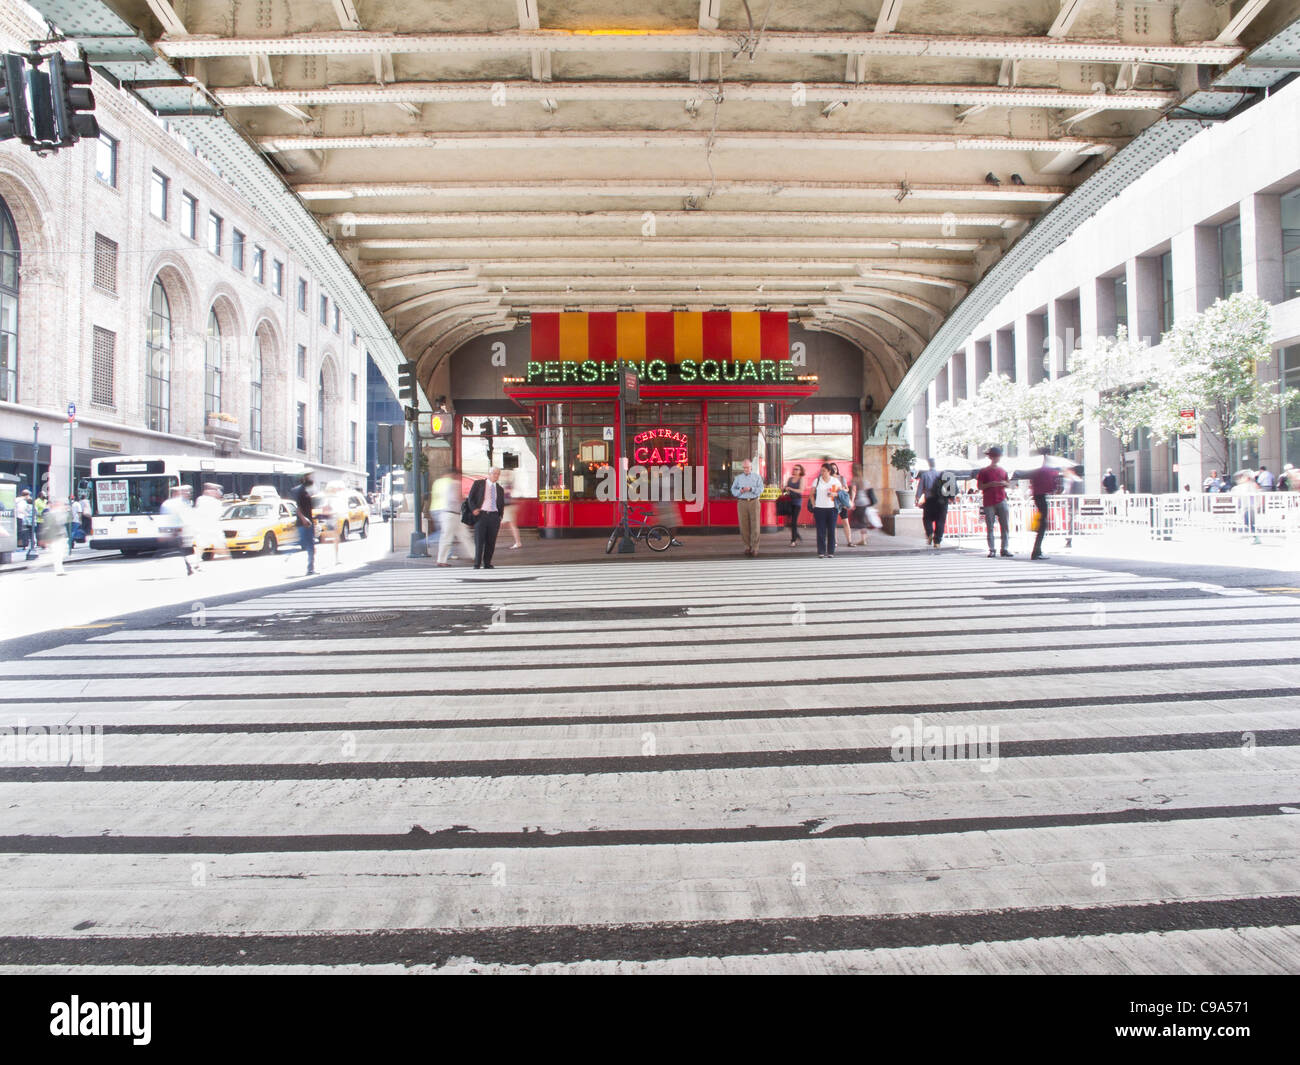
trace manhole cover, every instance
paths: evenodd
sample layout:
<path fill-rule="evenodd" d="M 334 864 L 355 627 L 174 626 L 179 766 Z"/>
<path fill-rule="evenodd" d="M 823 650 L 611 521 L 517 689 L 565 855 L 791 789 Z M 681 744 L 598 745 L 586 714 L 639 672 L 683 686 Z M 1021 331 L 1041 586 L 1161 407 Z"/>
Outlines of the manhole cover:
<path fill-rule="evenodd" d="M 395 613 L 351 613 L 332 616 L 322 619 L 328 623 L 360 623 L 385 622 L 397 619 L 399 615 Z"/>

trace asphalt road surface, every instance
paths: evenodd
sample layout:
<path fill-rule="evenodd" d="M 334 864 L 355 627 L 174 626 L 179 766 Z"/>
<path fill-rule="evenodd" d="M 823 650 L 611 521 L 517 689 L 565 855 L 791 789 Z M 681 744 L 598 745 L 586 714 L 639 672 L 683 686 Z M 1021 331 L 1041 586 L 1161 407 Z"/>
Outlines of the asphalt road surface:
<path fill-rule="evenodd" d="M 489 573 L 396 564 L 256 593 L 225 590 L 90 628 L 44 632 L 6 645 L 0 719 L 30 746 L 0 759 L 0 971 L 312 970 L 838 972 L 1293 972 L 1300 968 L 1300 592 L 1259 592 L 1261 574 L 1215 583 L 1203 573 L 1133 572 L 1110 563 L 1033 563 L 955 553 L 855 556 L 811 557 L 514 566 Z M 35 752 L 38 725 L 87 727 L 79 750 Z"/>

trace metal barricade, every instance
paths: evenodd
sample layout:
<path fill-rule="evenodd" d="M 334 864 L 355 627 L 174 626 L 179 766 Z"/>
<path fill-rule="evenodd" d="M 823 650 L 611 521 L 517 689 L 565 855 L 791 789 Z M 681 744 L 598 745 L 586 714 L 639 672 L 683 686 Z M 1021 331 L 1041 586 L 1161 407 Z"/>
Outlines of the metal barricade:
<path fill-rule="evenodd" d="M 1242 537 L 1281 539 L 1300 537 L 1300 492 L 1272 492 L 1240 494 L 1186 493 L 1161 495 L 1120 493 L 1098 496 L 1049 496 L 1049 535 L 1082 536 L 1126 534 L 1164 541 Z M 986 534 L 980 497 L 966 496 L 957 497 L 949 506 L 944 538 L 983 540 Z M 1018 496 L 1008 499 L 1011 533 L 1029 531 L 1034 507 L 1032 499 Z"/>

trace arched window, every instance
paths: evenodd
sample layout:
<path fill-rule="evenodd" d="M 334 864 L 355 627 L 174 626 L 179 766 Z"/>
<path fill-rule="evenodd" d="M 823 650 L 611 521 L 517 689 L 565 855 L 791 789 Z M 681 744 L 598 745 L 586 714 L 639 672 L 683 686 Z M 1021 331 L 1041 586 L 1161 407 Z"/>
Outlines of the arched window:
<path fill-rule="evenodd" d="M 15 225 L 5 202 L 0 198 L 0 401 L 17 402 L 17 363 L 20 250 Z"/>
<path fill-rule="evenodd" d="M 255 335 L 252 347 L 252 358 L 250 368 L 249 433 L 249 447 L 253 450 L 262 450 L 262 389 L 263 367 L 263 337 Z"/>
<path fill-rule="evenodd" d="M 205 414 L 214 414 L 222 411 L 222 335 L 219 321 L 214 308 L 209 313 L 205 346 Z"/>
<path fill-rule="evenodd" d="M 325 463 L 325 414 L 326 410 L 325 395 L 325 384 L 326 380 L 324 368 L 322 368 L 319 375 L 318 384 L 317 411 L 317 461 Z"/>
<path fill-rule="evenodd" d="M 172 324 L 169 300 L 160 278 L 156 277 L 152 287 L 146 335 L 147 339 L 146 364 L 146 409 L 148 428 L 162 432 L 170 432 L 170 376 Z"/>

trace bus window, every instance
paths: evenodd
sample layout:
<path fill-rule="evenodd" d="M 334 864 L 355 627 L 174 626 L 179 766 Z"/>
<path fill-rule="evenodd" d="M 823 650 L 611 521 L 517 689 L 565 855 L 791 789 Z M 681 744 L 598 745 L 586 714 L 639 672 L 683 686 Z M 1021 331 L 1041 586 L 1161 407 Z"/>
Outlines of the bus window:
<path fill-rule="evenodd" d="M 105 516 L 127 514 L 157 514 L 170 494 L 170 489 L 177 479 L 167 476 L 139 477 L 103 478 L 93 481 L 92 512 L 95 516 Z"/>

